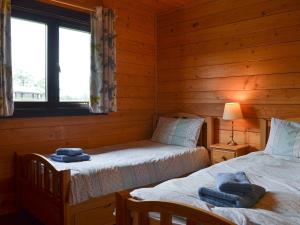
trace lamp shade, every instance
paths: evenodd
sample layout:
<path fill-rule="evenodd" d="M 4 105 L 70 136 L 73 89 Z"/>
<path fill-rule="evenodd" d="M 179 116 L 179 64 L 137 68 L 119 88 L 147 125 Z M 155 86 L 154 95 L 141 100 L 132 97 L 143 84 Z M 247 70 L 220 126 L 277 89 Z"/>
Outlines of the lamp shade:
<path fill-rule="evenodd" d="M 243 118 L 243 117 L 240 105 L 239 103 L 226 103 L 224 108 L 223 119 L 226 120 L 234 120 Z"/>

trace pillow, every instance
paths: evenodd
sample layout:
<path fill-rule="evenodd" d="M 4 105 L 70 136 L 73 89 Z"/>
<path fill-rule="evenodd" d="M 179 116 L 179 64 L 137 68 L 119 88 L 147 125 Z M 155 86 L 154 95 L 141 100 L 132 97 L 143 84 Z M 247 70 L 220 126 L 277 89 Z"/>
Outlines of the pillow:
<path fill-rule="evenodd" d="M 187 147 L 196 147 L 201 130 L 204 120 L 203 118 L 195 119 L 182 119 L 172 118 L 160 117 L 157 127 L 153 135 L 151 141 L 158 142 L 164 144 L 177 145 Z"/>
<path fill-rule="evenodd" d="M 277 155 L 288 156 L 300 157 L 300 123 L 272 118 L 271 123 L 271 129 L 267 145 L 265 151 L 266 153 L 271 154 Z"/>

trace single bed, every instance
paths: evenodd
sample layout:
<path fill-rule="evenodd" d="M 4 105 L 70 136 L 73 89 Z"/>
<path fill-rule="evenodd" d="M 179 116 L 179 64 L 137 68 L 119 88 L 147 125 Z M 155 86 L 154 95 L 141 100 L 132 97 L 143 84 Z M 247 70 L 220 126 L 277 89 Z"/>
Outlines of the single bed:
<path fill-rule="evenodd" d="M 17 156 L 17 187 L 19 206 L 27 211 L 36 217 L 45 224 L 54 225 L 58 224 L 63 225 L 90 225 L 94 224 L 103 225 L 115 224 L 115 217 L 112 215 L 115 207 L 115 200 L 114 195 L 116 191 L 152 185 L 172 178 L 186 175 L 205 167 L 209 164 L 209 159 L 206 145 L 212 141 L 213 126 L 211 118 L 207 118 L 202 129 L 198 144 L 205 147 L 201 147 L 191 148 L 172 145 L 161 144 L 148 140 L 139 141 L 130 143 L 87 150 L 91 155 L 92 159 L 91 161 L 77 163 L 58 163 L 50 160 L 47 155 L 29 154 Z M 187 114 L 174 114 L 167 117 L 194 118 L 198 116 Z"/>
<path fill-rule="evenodd" d="M 81 203 L 90 199 L 106 195 L 118 191 L 152 184 L 172 178 L 182 176 L 188 174 L 201 168 L 207 167 L 209 163 L 209 156 L 206 148 L 202 147 L 191 148 L 173 145 L 167 145 L 147 140 L 140 141 L 100 148 L 85 151 L 91 155 L 91 161 L 71 163 L 66 163 L 52 162 L 56 169 L 60 171 L 67 170 L 71 170 L 71 177 L 69 197 L 69 203 L 72 205 Z M 114 179 L 110 179 L 113 175 Z"/>
<path fill-rule="evenodd" d="M 159 214 L 153 212 L 161 212 L 162 225 L 179 225 L 186 224 L 190 225 L 203 224 L 226 224 L 251 225 L 255 224 L 276 225 L 293 225 L 300 224 L 300 159 L 293 157 L 270 155 L 261 151 L 253 153 L 231 160 L 220 163 L 194 173 L 184 178 L 175 179 L 167 181 L 152 188 L 145 188 L 134 190 L 129 194 L 125 192 L 118 193 L 117 197 L 118 201 L 117 208 L 117 225 L 122 225 L 137 224 L 141 225 L 148 224 L 160 224 L 159 219 Z M 214 187 L 217 173 L 224 172 L 236 172 L 238 171 L 245 171 L 251 182 L 263 186 L 267 191 L 263 198 L 252 208 L 228 208 L 216 207 L 200 200 L 198 193 L 199 187 Z M 262 121 L 262 142 L 265 144 L 264 138 L 268 138 L 269 128 L 269 121 Z M 149 218 L 147 212 L 152 212 Z M 130 219 L 133 214 L 134 220 Z M 172 217 L 172 215 L 177 215 L 177 217 Z"/>

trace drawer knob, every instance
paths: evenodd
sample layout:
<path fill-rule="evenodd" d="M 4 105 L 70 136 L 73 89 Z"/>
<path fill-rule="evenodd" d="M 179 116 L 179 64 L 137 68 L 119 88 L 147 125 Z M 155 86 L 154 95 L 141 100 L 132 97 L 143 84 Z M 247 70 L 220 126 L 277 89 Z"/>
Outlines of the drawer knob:
<path fill-rule="evenodd" d="M 224 156 L 222 156 L 222 159 L 225 161 L 228 159 Z"/>
<path fill-rule="evenodd" d="M 110 208 L 112 205 L 112 203 L 110 203 L 106 205 L 102 208 Z"/>

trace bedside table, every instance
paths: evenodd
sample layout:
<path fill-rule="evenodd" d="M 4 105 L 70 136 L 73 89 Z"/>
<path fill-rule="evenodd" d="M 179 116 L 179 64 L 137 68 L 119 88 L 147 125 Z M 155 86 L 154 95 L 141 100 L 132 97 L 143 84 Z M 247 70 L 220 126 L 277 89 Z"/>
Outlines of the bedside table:
<path fill-rule="evenodd" d="M 250 146 L 246 144 L 240 145 L 230 146 L 226 144 L 214 144 L 210 146 L 211 150 L 211 158 L 212 164 L 215 164 L 221 162 L 241 156 L 247 154 L 247 152 L 249 147 Z"/>

